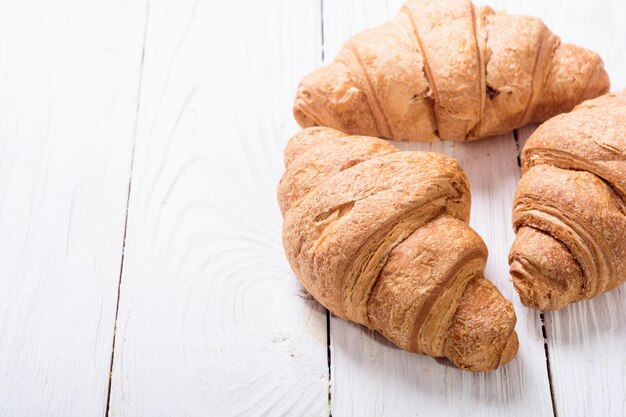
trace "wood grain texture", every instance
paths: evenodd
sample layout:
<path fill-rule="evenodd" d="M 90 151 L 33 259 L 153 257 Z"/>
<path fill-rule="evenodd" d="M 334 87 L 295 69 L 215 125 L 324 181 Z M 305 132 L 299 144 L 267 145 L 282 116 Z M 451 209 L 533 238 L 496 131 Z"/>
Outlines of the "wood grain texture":
<path fill-rule="evenodd" d="M 144 83 L 134 164 L 111 399 L 110 416 L 221 416 L 301 415 L 322 416 L 328 414 L 328 382 L 326 312 L 306 296 L 289 268 L 281 243 L 282 220 L 276 198 L 276 186 L 283 170 L 282 151 L 289 136 L 297 130 L 290 108 L 299 77 L 321 63 L 319 2 L 270 1 L 266 2 L 239 1 L 219 3 L 151 1 L 147 34 Z"/>
<path fill-rule="evenodd" d="M 0 179 L 0 416 L 101 416 L 105 414 L 129 177 L 141 66 L 145 6 L 142 2 L 48 1 L 0 1 Z"/>
<path fill-rule="evenodd" d="M 558 416 L 609 416 L 626 415 L 626 352 L 623 347 L 626 335 L 626 296 L 623 285 L 591 300 L 573 304 L 562 310 L 544 313 L 552 383 Z M 600 2 L 570 2 L 563 0 L 547 2 L 534 0 L 523 3 L 524 12 L 542 14 L 552 29 L 559 33 L 564 40 L 577 43 L 598 51 L 603 58 L 610 77 L 613 91 L 626 88 L 626 43 L 617 40 L 626 39 L 626 28 L 622 23 L 626 18 L 626 8 L 624 2 L 619 0 L 608 0 Z M 534 131 L 537 126 L 530 126 L 517 132 L 521 151 L 527 139 Z M 522 5 L 511 5 L 518 8 Z"/>

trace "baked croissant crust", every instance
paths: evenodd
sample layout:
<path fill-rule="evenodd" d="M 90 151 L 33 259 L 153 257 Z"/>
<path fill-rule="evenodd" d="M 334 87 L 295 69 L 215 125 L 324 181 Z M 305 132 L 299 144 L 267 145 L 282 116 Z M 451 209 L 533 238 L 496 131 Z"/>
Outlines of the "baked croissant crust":
<path fill-rule="evenodd" d="M 308 292 L 335 315 L 376 330 L 402 349 L 438 357 L 447 357 L 458 367 L 474 371 L 488 371 L 510 361 L 518 350 L 518 340 L 514 329 L 516 318 L 512 305 L 483 274 L 488 250 L 481 239 L 468 225 L 470 206 L 469 184 L 457 161 L 441 154 L 421 152 L 402 152 L 384 140 L 361 136 L 350 136 L 329 128 L 315 127 L 301 131 L 290 140 L 285 151 L 286 170 L 278 187 L 278 201 L 284 217 L 283 242 L 288 259 L 297 277 Z"/>
<path fill-rule="evenodd" d="M 537 309 L 559 309 L 573 302 L 590 298 L 609 290 L 626 280 L 626 114 L 626 89 L 582 103 L 569 113 L 558 116 L 541 125 L 529 139 L 522 153 L 522 176 L 515 195 L 513 214 L 513 223 L 517 234 L 509 256 L 510 268 L 514 284 L 524 304 Z"/>
<path fill-rule="evenodd" d="M 609 92 L 609 81 L 599 55 L 580 47 L 562 43 L 538 18 L 497 13 L 487 6 L 477 7 L 468 0 L 409 0 L 395 17 L 386 23 L 355 35 L 347 41 L 333 62 L 314 71 L 301 81 L 293 108 L 295 117 L 301 127 L 328 126 L 348 133 L 412 141 L 428 141 L 442 139 L 464 141 L 505 133 L 531 122 L 539 122 L 571 109 L 584 100 Z"/>

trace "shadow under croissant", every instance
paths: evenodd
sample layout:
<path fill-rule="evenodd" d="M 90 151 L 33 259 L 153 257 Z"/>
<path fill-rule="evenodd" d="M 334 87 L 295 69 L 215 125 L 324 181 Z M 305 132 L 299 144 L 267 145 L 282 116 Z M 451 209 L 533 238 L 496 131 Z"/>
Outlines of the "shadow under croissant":
<path fill-rule="evenodd" d="M 417 353 L 405 351 L 392 343 L 378 332 L 352 322 L 347 322 L 346 325 L 352 327 L 351 331 L 358 332 L 365 338 L 370 339 L 373 343 L 382 345 L 384 349 L 388 349 L 392 351 L 398 351 L 398 354 L 402 355 L 406 354 L 410 356 L 415 355 L 423 356 L 425 360 L 429 361 L 433 361 L 433 360 L 442 366 L 451 368 L 457 370 L 461 370 L 453 364 L 447 357 L 433 357 L 426 355 L 421 355 Z"/>
<path fill-rule="evenodd" d="M 336 353 L 336 349 L 342 347 L 343 343 L 342 337 L 347 335 L 348 345 L 344 346 L 344 351 L 350 351 L 350 360 L 356 359 L 361 363 L 365 362 L 363 355 L 354 355 L 355 351 L 363 351 L 367 346 L 386 351 L 391 354 L 400 358 L 401 362 L 408 361 L 416 371 L 423 370 L 429 367 L 433 361 L 437 362 L 439 367 L 445 369 L 449 368 L 453 372 L 459 375 L 472 375 L 476 376 L 483 375 L 492 375 L 496 374 L 504 376 L 504 381 L 508 379 L 508 369 L 513 367 L 520 368 L 523 355 L 517 354 L 513 361 L 499 367 L 495 371 L 483 372 L 468 372 L 457 367 L 448 359 L 444 357 L 434 357 L 422 354 L 406 351 L 395 345 L 378 332 L 356 323 L 344 320 L 335 316 L 318 303 L 304 288 L 299 285 L 299 290 L 293 294 L 302 300 L 307 310 L 325 312 L 324 316 L 320 315 L 319 320 L 326 320 L 326 314 L 330 314 L 329 331 L 331 339 L 327 341 L 328 347 Z M 360 347 L 355 348 L 351 341 L 359 340 Z M 486 379 L 500 378 L 494 376 Z M 511 365 L 517 362 L 521 363 L 515 365 Z M 377 368 L 373 365 L 372 370 Z"/>
<path fill-rule="evenodd" d="M 626 291 L 622 284 L 611 291 L 602 294 L 590 299 L 577 302 L 569 305 L 561 310 L 545 311 L 544 316 L 548 342 L 552 340 L 557 340 L 560 347 L 574 347 L 578 349 L 584 346 L 613 346 L 611 339 L 616 338 L 614 346 L 621 346 L 623 342 L 623 337 L 626 332 L 626 312 L 623 307 L 626 303 Z M 595 354 L 603 349 L 591 349 Z"/>
<path fill-rule="evenodd" d="M 334 317 L 331 321 L 331 377 L 333 395 L 344 396 L 349 392 L 360 390 L 359 380 L 363 378 L 380 381 L 377 385 L 380 389 L 389 389 L 408 395 L 418 392 L 424 395 L 440 395 L 442 403 L 457 400 L 459 396 L 474 402 L 476 406 L 493 406 L 499 404 L 506 408 L 519 406 L 525 399 L 525 390 L 522 381 L 532 378 L 533 373 L 526 369 L 523 355 L 519 354 L 513 361 L 490 372 L 467 372 L 456 367 L 445 358 L 436 358 L 402 350 L 385 339 L 382 335 L 363 326 Z M 349 379 L 345 373 L 349 368 Z M 448 394 L 454 397 L 447 398 Z"/>

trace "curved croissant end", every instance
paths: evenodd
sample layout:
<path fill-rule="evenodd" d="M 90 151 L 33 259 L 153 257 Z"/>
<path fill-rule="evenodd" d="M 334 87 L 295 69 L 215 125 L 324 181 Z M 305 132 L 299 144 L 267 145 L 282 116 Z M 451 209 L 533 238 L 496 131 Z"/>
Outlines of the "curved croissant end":
<path fill-rule="evenodd" d="M 524 304 L 539 309 L 559 309 L 573 302 L 589 298 L 611 289 L 626 280 L 626 138 L 623 133 L 626 128 L 626 89 L 582 103 L 570 113 L 558 116 L 545 123 L 531 136 L 522 153 L 523 175 L 515 195 L 513 221 L 517 235 L 509 256 L 509 260 L 513 282 Z"/>
<path fill-rule="evenodd" d="M 484 243 L 468 225 L 470 201 L 469 184 L 455 159 L 440 154 L 420 152 L 401 152 L 384 140 L 361 136 L 349 136 L 331 129 L 314 127 L 302 131 L 292 138 L 285 151 L 286 170 L 278 186 L 278 200 L 284 216 L 283 241 L 288 259 L 299 280 L 312 296 L 337 316 L 362 324 L 378 331 L 401 348 L 434 356 L 446 356 L 458 367 L 475 371 L 491 370 L 511 360 L 517 352 L 518 342 L 514 328 L 516 320 L 512 306 L 483 275 L 487 253 Z"/>
<path fill-rule="evenodd" d="M 609 89 L 609 80 L 599 56 L 595 53 L 574 45 L 564 44 L 538 18 L 495 13 L 490 7 L 476 7 L 468 0 L 408 0 L 398 15 L 385 24 L 357 34 L 346 42 L 335 61 L 312 72 L 301 81 L 294 105 L 294 116 L 302 127 L 327 126 L 349 133 L 412 141 L 451 140 L 471 140 L 509 132 L 527 123 L 544 121 L 557 114 L 568 111 L 582 101 L 606 93 Z"/>

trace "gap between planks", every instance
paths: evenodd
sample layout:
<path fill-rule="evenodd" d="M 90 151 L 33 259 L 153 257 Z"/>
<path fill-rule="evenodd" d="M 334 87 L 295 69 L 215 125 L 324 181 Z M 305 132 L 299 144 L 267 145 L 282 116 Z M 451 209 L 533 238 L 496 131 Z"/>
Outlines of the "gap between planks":
<path fill-rule="evenodd" d="M 541 329 L 544 345 L 544 350 L 546 363 L 546 367 L 548 378 L 553 416 L 558 417 L 556 403 L 555 398 L 553 381 L 551 369 L 550 359 L 546 328 L 545 327 L 544 312 L 543 314 L 543 310 L 540 314 L 541 325 Z M 522 149 L 520 149 L 520 144 L 518 134 L 518 129 L 514 129 L 513 133 L 517 154 L 517 163 L 520 170 L 520 178 L 521 176 L 521 157 Z"/>
<path fill-rule="evenodd" d="M 138 122 L 141 105 L 141 101 L 144 73 L 145 54 L 149 16 L 150 6 L 150 0 L 146 0 L 145 18 L 142 43 L 142 49 L 140 63 L 139 81 L 137 91 L 137 102 L 134 127 L 133 130 L 132 145 L 126 205 L 121 251 L 120 268 L 117 289 L 113 334 L 111 348 L 111 356 L 109 370 L 104 417 L 108 417 L 110 410 L 110 403 L 115 352 L 116 336 L 121 293 L 121 285 L 124 268 L 125 252 L 127 232 L 129 207 L 130 202 L 135 151 L 135 146 L 138 128 Z"/>
<path fill-rule="evenodd" d="M 331 312 L 326 308 L 326 329 L 327 353 L 328 375 L 328 417 L 332 417 L 332 364 L 331 341 Z M 325 64 L 324 30 L 324 0 L 320 0 L 320 14 L 321 54 L 321 62 Z"/>

